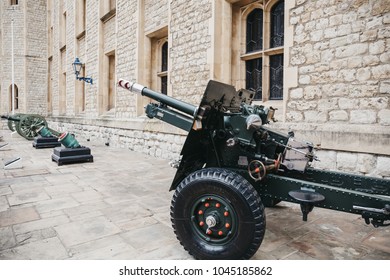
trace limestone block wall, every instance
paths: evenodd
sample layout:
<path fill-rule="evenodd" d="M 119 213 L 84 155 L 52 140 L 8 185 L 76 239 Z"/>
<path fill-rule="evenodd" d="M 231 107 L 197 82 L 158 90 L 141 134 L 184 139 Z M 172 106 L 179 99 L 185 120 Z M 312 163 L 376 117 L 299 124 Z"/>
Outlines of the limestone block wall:
<path fill-rule="evenodd" d="M 145 7 L 145 13 L 144 17 L 145 23 L 145 29 L 146 33 L 148 33 L 168 24 L 168 15 L 169 1 L 167 0 L 158 1 L 150 0 L 146 0 L 144 1 Z"/>
<path fill-rule="evenodd" d="M 389 102 L 390 92 L 389 26 L 390 10 L 389 1 L 363 1 L 359 0 L 347 1 L 303 1 L 296 1 L 297 6 L 290 10 L 290 23 L 294 28 L 294 43 L 290 53 L 290 64 L 297 68 L 298 78 L 298 87 L 290 89 L 286 103 L 286 111 L 285 115 L 286 123 L 303 123 L 303 130 L 311 131 L 303 134 L 315 137 L 328 149 L 340 149 L 348 151 L 363 151 L 388 155 L 390 110 Z M 312 134 L 313 130 L 324 131 L 317 136 Z M 353 133 L 348 136 L 349 131 Z"/>
<path fill-rule="evenodd" d="M 143 105 L 149 101 L 120 88 L 115 90 L 115 108 L 108 113 L 101 107 L 103 95 L 106 52 L 115 51 L 116 77 L 136 81 L 150 88 L 151 82 L 151 42 L 155 33 L 167 32 L 169 48 L 168 62 L 169 68 L 169 96 L 197 105 L 210 78 L 228 82 L 233 80 L 233 72 L 239 71 L 231 61 L 236 60 L 237 50 L 232 47 L 232 32 L 238 28 L 232 20 L 237 7 L 252 2 L 243 0 L 203 0 L 191 1 L 116 0 L 116 12 L 111 18 L 101 19 L 101 1 L 86 0 L 86 30 L 84 38 L 76 38 L 75 29 L 76 0 L 51 1 L 50 11 L 45 0 L 33 1 L 20 1 L 13 13 L 18 34 L 15 41 L 21 47 L 16 50 L 15 71 L 19 73 L 16 80 L 22 100 L 20 110 L 48 114 L 49 126 L 60 131 L 69 131 L 84 139 L 126 148 L 169 159 L 177 158 L 187 133 L 161 122 L 147 119 L 143 114 Z M 291 129 L 295 131 L 297 138 L 310 141 L 321 146 L 318 156 L 322 160 L 313 164 L 321 168 L 388 177 L 390 134 L 390 7 L 389 0 L 286 0 L 285 47 L 284 51 L 286 72 L 284 98 L 276 115 L 279 122 L 270 125 L 274 128 L 286 132 Z M 9 41 L 10 11 L 6 1 L 1 1 L 1 16 L 1 84 L 0 107 L 2 112 L 9 110 L 8 91 L 10 80 Z M 77 55 L 85 65 L 85 74 L 95 79 L 93 84 L 85 84 L 85 111 L 76 110 L 81 82 L 76 80 L 71 65 Z M 46 12 L 50 20 L 39 22 L 33 20 Z M 49 76 L 51 97 L 49 104 L 45 97 L 48 91 L 47 80 Z M 61 101 L 61 87 L 66 89 L 65 106 Z M 65 28 L 60 23 L 65 13 L 66 19 Z M 65 46 L 60 37 L 65 30 Z M 65 83 L 61 82 L 64 69 L 66 73 Z M 47 66 L 50 60 L 51 68 L 48 74 Z M 45 40 L 54 42 L 49 45 Z"/>
<path fill-rule="evenodd" d="M 117 77 L 132 80 L 137 80 L 137 65 L 136 61 L 137 53 L 137 32 L 139 15 L 138 10 L 138 5 L 137 1 L 117 1 L 117 10 L 116 14 L 118 27 L 117 34 L 117 49 L 116 53 L 117 57 Z M 137 96 L 123 90 L 117 90 L 116 93 L 116 110 L 115 108 L 116 117 L 120 119 L 129 119 L 137 116 Z"/>
<path fill-rule="evenodd" d="M 46 0 L 38 0 L 36 1 L 25 1 L 26 8 L 29 12 L 26 15 L 26 26 L 28 26 L 28 30 L 25 34 L 25 39 L 26 43 L 25 55 L 26 63 L 25 61 L 26 73 L 25 79 L 26 87 L 26 112 L 46 115 L 47 109 L 47 35 L 47 28 L 46 17 L 41 16 L 46 14 Z"/>
<path fill-rule="evenodd" d="M 352 124 L 390 126 L 390 109 L 389 105 L 390 89 L 390 31 L 390 8 L 389 1 L 363 1 L 359 0 L 343 1 L 297 1 L 297 6 L 291 10 L 290 23 L 295 26 L 294 45 L 291 49 L 291 58 L 290 63 L 298 68 L 298 87 L 290 91 L 286 116 L 287 121 L 315 123 L 345 123 Z"/>
<path fill-rule="evenodd" d="M 50 121 L 49 126 L 55 130 L 61 132 L 69 132 L 74 134 L 81 145 L 88 146 L 88 142 L 90 141 L 98 145 L 109 145 L 115 147 L 125 148 L 134 151 L 165 159 L 176 160 L 178 159 L 183 145 L 185 141 L 186 137 L 185 133 L 167 124 L 163 124 L 159 121 L 142 119 L 130 121 L 125 121 L 120 124 L 116 121 L 108 121 L 86 122 L 80 119 L 78 123 L 72 122 L 54 121 Z M 130 127 L 138 129 L 125 129 L 124 126 Z"/>
<path fill-rule="evenodd" d="M 212 1 L 208 0 L 192 1 L 179 0 L 177 1 L 172 1 L 170 6 L 171 10 L 170 29 L 169 30 L 172 41 L 170 50 L 172 95 L 174 97 L 180 97 L 182 100 L 192 104 L 199 104 L 201 95 L 203 94 L 205 87 L 210 78 L 210 62 L 208 59 L 208 55 L 211 50 L 211 44 L 212 36 L 210 28 L 210 21 L 212 18 Z"/>
<path fill-rule="evenodd" d="M 0 79 L 1 86 L 0 97 L 0 113 L 5 114 L 12 112 L 11 106 L 10 89 L 12 82 L 11 68 L 12 70 L 11 53 L 12 53 L 11 44 L 12 39 L 11 34 L 11 21 L 13 18 L 14 36 L 14 84 L 18 87 L 19 97 L 19 111 L 23 112 L 26 108 L 26 78 L 25 74 L 26 64 L 25 53 L 26 55 L 25 32 L 25 23 L 24 2 L 21 2 L 20 5 L 14 6 L 16 5 L 11 6 L 9 1 L 0 1 L 1 9 L 0 22 L 2 33 L 0 44 L 2 45 L 2 51 L 0 54 L 0 62 L 1 66 Z"/>

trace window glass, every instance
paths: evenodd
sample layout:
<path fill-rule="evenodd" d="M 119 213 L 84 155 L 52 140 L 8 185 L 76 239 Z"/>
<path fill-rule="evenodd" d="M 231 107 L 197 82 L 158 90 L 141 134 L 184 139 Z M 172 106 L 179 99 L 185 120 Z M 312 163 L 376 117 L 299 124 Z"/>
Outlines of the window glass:
<path fill-rule="evenodd" d="M 260 9 L 255 9 L 248 15 L 247 19 L 246 40 L 246 52 L 250 52 L 263 49 L 262 48 L 263 40 L 263 11 Z"/>
<path fill-rule="evenodd" d="M 271 48 L 283 46 L 284 44 L 284 1 L 280 1 L 272 7 L 271 12 L 271 31 L 270 46 Z"/>
<path fill-rule="evenodd" d="M 270 57 L 270 99 L 273 100 L 279 100 L 283 99 L 283 54 L 277 54 L 279 55 L 274 55 Z"/>
<path fill-rule="evenodd" d="M 255 59 L 246 61 L 246 88 L 255 92 L 255 96 L 254 99 L 262 99 L 262 58 L 257 58 L 259 59 Z"/>

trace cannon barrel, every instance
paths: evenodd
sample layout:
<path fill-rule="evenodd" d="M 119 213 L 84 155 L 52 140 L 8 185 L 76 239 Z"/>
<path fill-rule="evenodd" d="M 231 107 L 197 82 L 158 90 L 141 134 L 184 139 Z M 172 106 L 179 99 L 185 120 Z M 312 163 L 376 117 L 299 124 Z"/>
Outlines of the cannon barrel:
<path fill-rule="evenodd" d="M 198 107 L 182 101 L 176 99 L 149 89 L 143 85 L 121 79 L 118 81 L 118 85 L 123 88 L 135 93 L 139 93 L 143 96 L 145 96 L 155 100 L 161 103 L 169 106 L 179 111 L 187 114 L 193 117 L 196 117 L 198 111 Z"/>
<path fill-rule="evenodd" d="M 6 119 L 10 121 L 14 121 L 19 122 L 20 120 L 21 119 L 10 116 L 3 115 L 2 114 L 1 119 Z"/>

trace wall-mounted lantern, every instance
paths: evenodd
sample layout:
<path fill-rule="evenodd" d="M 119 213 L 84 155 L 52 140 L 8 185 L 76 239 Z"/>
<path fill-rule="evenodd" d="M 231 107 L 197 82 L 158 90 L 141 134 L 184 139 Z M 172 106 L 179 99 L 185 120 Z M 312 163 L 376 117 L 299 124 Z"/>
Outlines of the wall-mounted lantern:
<path fill-rule="evenodd" d="M 78 57 L 76 57 L 74 62 L 72 63 L 75 75 L 77 80 L 84 81 L 84 82 L 93 84 L 93 79 L 90 77 L 79 77 L 83 64 L 80 61 Z"/>

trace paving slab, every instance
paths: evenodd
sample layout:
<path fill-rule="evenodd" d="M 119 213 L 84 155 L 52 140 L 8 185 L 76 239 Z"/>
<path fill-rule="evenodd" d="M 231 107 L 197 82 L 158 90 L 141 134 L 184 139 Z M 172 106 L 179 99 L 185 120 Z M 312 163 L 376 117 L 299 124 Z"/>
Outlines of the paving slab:
<path fill-rule="evenodd" d="M 104 216 L 94 217 L 95 218 L 86 219 L 69 223 L 56 226 L 54 228 L 58 234 L 59 237 L 65 245 L 68 247 L 80 244 L 107 236 L 114 235 L 120 232 L 119 228 L 105 217 Z"/>
<path fill-rule="evenodd" d="M 133 259 L 136 254 L 137 256 L 137 250 L 130 246 L 123 238 L 118 235 L 110 235 L 112 236 L 105 237 L 91 241 L 78 245 L 72 246 L 69 250 L 72 256 L 71 259 L 76 259 L 80 260 L 87 259 L 97 260 L 102 259 Z"/>
<path fill-rule="evenodd" d="M 50 238 L 29 243 L 15 247 L 11 249 L 0 251 L 0 259 L 25 260 L 60 260 L 65 259 L 69 257 L 68 252 L 57 237 Z"/>
<path fill-rule="evenodd" d="M 34 220 L 38 220 L 40 218 L 39 215 L 34 207 L 28 207 L 24 208 L 12 209 L 5 210 L 7 211 L 0 212 L 0 228 L 6 226 L 20 224 L 30 221 Z"/>
<path fill-rule="evenodd" d="M 41 229 L 32 231 L 25 233 L 23 233 L 16 235 L 16 240 L 18 244 L 22 245 L 27 243 L 34 242 L 57 236 L 57 234 L 53 228 L 43 228 L 45 229 Z"/>
<path fill-rule="evenodd" d="M 0 196 L 3 196 L 12 194 L 12 190 L 11 190 L 10 186 L 6 185 L 7 186 L 0 186 Z"/>
<path fill-rule="evenodd" d="M 41 202 L 36 205 L 36 208 L 39 213 L 43 213 L 52 211 L 74 207 L 80 205 L 75 199 L 69 196 L 64 196 L 66 197 L 57 198 L 49 200 L 45 200 Z"/>
<path fill-rule="evenodd" d="M 16 235 L 17 235 L 30 232 L 47 228 L 50 228 L 58 225 L 65 224 L 70 222 L 69 218 L 65 215 L 61 214 L 63 215 L 57 215 L 53 217 L 43 218 L 33 221 L 18 224 L 13 226 L 13 229 Z"/>
<path fill-rule="evenodd" d="M 0 251 L 14 247 L 17 243 L 14 237 L 14 235 L 11 227 L 1 227 L 0 230 Z"/>
<path fill-rule="evenodd" d="M 3 212 L 9 209 L 9 204 L 7 199 L 5 195 L 1 196 L 0 197 L 0 212 Z"/>
<path fill-rule="evenodd" d="M 49 195 L 43 190 L 39 188 L 38 189 L 30 190 L 25 190 L 24 192 L 11 195 L 7 195 L 10 206 L 19 205 L 28 203 L 41 201 L 50 199 Z"/>
<path fill-rule="evenodd" d="M 66 164 L 59 166 L 51 160 L 52 149 L 34 149 L 29 141 L 17 136 L 11 138 L 8 131 L 0 130 L 0 134 L 9 145 L 6 151 L 0 151 L 0 161 L 20 155 L 22 168 L 11 170 L 0 169 L 0 259 L 146 259 L 193 259 L 179 243 L 174 234 L 170 219 L 170 206 L 173 193 L 168 191 L 176 170 L 170 167 L 168 160 L 158 159 L 119 147 L 105 146 L 103 141 L 87 141 L 78 137 L 79 141 L 89 146 L 95 159 L 93 163 Z M 252 258 L 256 260 L 292 260 L 335 259 L 390 260 L 390 228 L 375 228 L 366 224 L 360 216 L 325 209 L 315 208 L 309 215 L 307 223 L 303 221 L 299 205 L 283 202 L 274 207 L 265 209 L 267 226 L 263 243 Z"/>
<path fill-rule="evenodd" d="M 168 244 L 176 243 L 176 239 L 171 228 L 161 224 L 154 224 L 148 226 L 132 230 L 122 234 L 121 235 L 133 248 L 138 249 L 139 252 L 144 253 L 152 251 L 162 247 L 163 243 L 165 247 Z"/>

